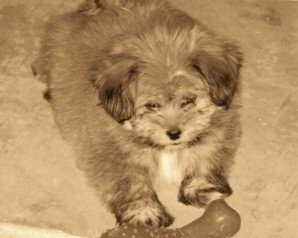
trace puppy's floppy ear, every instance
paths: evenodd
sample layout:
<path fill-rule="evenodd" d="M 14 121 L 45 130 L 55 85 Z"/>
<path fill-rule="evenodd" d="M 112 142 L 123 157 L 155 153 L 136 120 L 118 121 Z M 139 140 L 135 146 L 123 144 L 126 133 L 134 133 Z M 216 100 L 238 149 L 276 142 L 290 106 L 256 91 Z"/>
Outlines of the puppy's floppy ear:
<path fill-rule="evenodd" d="M 110 56 L 102 62 L 102 65 L 95 83 L 99 88 L 99 97 L 100 101 L 106 112 L 112 116 L 117 122 L 122 123 L 127 120 L 131 117 L 134 111 L 134 103 L 133 96 L 131 90 L 135 78 L 136 72 L 137 67 L 135 58 L 120 54 Z"/>
<path fill-rule="evenodd" d="M 234 94 L 237 89 L 242 61 L 242 54 L 237 46 L 235 44 L 224 42 L 219 45 L 214 47 L 210 45 L 204 49 L 204 47 L 200 50 L 194 53 L 191 59 L 191 64 L 194 69 L 201 75 L 208 87 L 211 98 L 214 103 L 219 106 L 224 106 L 228 108 L 232 101 Z"/>

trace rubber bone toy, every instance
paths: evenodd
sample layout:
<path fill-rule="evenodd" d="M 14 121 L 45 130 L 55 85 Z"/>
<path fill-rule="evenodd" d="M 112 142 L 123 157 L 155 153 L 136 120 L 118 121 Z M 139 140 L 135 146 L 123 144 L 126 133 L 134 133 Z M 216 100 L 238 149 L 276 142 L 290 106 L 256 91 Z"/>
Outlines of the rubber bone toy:
<path fill-rule="evenodd" d="M 159 229 L 153 228 L 149 226 L 141 225 L 125 224 L 118 227 L 114 229 L 110 230 L 103 234 L 100 238 L 125 238 L 123 237 L 130 238 L 226 238 L 231 237 L 239 231 L 240 227 L 241 220 L 239 214 L 234 210 L 226 204 L 225 200 L 215 200 L 208 205 L 204 213 L 201 217 L 189 224 L 179 229 L 167 229 L 163 228 Z"/>

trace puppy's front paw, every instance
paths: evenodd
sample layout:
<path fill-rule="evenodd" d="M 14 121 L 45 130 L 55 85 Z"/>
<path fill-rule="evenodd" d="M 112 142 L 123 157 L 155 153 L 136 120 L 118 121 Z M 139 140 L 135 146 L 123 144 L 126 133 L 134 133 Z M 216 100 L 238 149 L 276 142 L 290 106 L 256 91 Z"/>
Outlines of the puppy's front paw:
<path fill-rule="evenodd" d="M 144 224 L 159 228 L 160 227 L 167 227 L 171 225 L 173 223 L 174 219 L 166 210 L 164 206 L 158 202 L 152 201 L 148 202 L 144 201 L 138 201 L 131 204 L 130 204 L 128 209 L 123 213 L 119 216 L 117 217 L 117 221 L 119 224 L 126 223 L 140 224 Z"/>
<path fill-rule="evenodd" d="M 227 197 L 232 194 L 232 191 L 229 185 L 224 178 L 221 182 L 222 183 L 214 183 L 208 182 L 205 180 L 200 179 L 202 178 L 188 178 L 183 181 L 179 192 L 178 199 L 178 200 L 186 205 L 188 205 L 201 206 L 199 207 L 205 206 L 211 202 L 212 201 L 218 199 L 222 199 Z"/>

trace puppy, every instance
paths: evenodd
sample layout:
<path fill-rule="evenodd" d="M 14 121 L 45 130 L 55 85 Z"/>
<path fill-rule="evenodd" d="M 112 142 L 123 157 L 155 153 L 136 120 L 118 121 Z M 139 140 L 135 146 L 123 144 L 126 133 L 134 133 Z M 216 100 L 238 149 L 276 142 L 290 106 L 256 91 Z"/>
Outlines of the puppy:
<path fill-rule="evenodd" d="M 42 45 L 36 67 L 38 75 L 47 83 L 48 89 L 45 96 L 50 102 L 58 126 L 64 138 L 72 144 L 78 158 L 78 166 L 84 171 L 90 182 L 96 189 L 99 197 L 115 215 L 119 224 L 126 222 L 147 224 L 157 227 L 166 227 L 172 224 L 173 218 L 159 200 L 155 188 L 158 178 L 178 184 L 177 191 L 179 201 L 187 205 L 204 206 L 212 200 L 229 196 L 232 192 L 227 180 L 227 175 L 240 140 L 240 128 L 238 116 L 239 100 L 239 73 L 242 61 L 242 54 L 236 45 L 219 37 L 204 26 L 180 10 L 174 8 L 165 0 L 127 0 L 125 1 L 98 2 L 87 6 L 100 7 L 97 12 L 86 9 L 54 18 L 48 23 L 42 37 Z"/>

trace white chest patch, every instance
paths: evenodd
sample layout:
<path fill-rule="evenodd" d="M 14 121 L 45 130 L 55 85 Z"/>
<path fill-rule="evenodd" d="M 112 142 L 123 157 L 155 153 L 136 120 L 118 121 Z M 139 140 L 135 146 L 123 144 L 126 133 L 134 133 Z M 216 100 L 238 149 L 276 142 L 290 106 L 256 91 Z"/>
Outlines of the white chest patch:
<path fill-rule="evenodd" d="M 176 151 L 164 151 L 160 153 L 159 161 L 158 159 L 159 165 L 159 175 L 161 179 L 165 180 L 170 183 L 180 183 L 182 178 L 182 170 L 180 165 L 179 164 L 179 159 Z"/>

